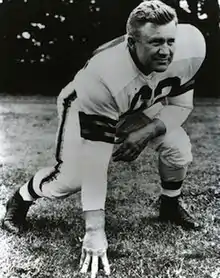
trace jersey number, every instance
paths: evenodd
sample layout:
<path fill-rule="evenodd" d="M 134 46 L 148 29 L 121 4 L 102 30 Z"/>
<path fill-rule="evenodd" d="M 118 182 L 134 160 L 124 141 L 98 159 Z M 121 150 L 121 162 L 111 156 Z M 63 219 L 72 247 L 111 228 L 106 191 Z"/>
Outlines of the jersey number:
<path fill-rule="evenodd" d="M 157 86 L 154 91 L 154 98 L 157 102 L 160 99 L 166 97 L 162 94 L 162 90 L 166 87 L 171 87 L 171 89 L 168 95 L 171 97 L 177 94 L 178 91 L 180 91 L 180 87 L 181 81 L 179 77 L 169 77 L 171 78 L 167 78 L 159 82 Z M 141 87 L 139 91 L 135 95 L 132 100 L 131 105 L 129 110 L 130 112 L 133 111 L 137 103 L 140 99 L 144 102 L 143 103 L 139 109 L 144 108 L 144 109 L 147 108 L 147 101 L 149 101 L 151 99 L 153 91 L 148 85 L 143 85 L 145 86 Z M 156 102 L 154 100 L 154 102 L 152 104 Z"/>

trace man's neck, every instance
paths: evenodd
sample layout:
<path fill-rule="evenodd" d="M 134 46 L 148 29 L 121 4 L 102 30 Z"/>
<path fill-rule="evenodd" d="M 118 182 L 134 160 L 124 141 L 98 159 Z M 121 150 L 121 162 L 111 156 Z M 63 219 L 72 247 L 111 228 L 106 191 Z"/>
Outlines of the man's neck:
<path fill-rule="evenodd" d="M 151 74 L 151 71 L 147 71 L 145 67 L 142 65 L 137 56 L 136 51 L 132 51 L 128 46 L 129 52 L 130 54 L 132 59 L 136 66 L 144 75 L 149 76 L 147 75 Z"/>

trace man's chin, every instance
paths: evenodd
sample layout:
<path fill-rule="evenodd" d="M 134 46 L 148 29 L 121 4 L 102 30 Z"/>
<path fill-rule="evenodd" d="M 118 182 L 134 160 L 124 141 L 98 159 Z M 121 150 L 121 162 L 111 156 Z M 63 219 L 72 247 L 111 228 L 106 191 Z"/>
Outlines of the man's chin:
<path fill-rule="evenodd" d="M 169 66 L 169 64 L 165 64 L 167 65 L 159 65 L 154 68 L 154 71 L 157 72 L 162 72 L 166 71 Z"/>

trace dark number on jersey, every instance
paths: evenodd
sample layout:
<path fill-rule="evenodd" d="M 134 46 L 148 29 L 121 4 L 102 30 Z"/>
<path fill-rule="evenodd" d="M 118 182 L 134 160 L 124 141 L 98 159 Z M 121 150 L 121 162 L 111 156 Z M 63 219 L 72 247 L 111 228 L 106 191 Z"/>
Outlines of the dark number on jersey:
<path fill-rule="evenodd" d="M 162 94 L 162 90 L 166 87 L 171 87 L 171 89 L 168 95 L 171 97 L 174 96 L 178 95 L 178 91 L 180 91 L 180 87 L 181 81 L 179 77 L 169 77 L 171 78 L 167 78 L 159 82 L 154 92 L 154 98 L 157 98 L 156 102 L 161 100 L 161 99 L 165 97 Z M 131 105 L 129 110 L 130 112 L 133 111 L 137 103 L 140 99 L 144 102 L 143 103 L 139 109 L 138 107 L 138 110 L 143 108 L 143 109 L 147 108 L 146 105 L 147 101 L 151 99 L 152 94 L 153 90 L 147 85 L 143 85 L 145 86 L 141 87 L 137 94 L 136 93 L 134 97 L 132 100 Z M 161 96 L 161 97 L 158 96 L 162 95 Z"/>

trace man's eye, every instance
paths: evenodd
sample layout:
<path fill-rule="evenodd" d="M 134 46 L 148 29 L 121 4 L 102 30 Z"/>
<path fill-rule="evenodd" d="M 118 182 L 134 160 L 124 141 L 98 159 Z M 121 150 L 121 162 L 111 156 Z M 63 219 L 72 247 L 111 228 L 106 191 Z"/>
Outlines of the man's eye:
<path fill-rule="evenodd" d="M 175 41 L 176 40 L 171 39 L 173 40 L 169 40 L 168 43 L 169 47 L 170 46 L 174 45 Z"/>
<path fill-rule="evenodd" d="M 158 46 L 162 44 L 162 42 L 160 41 L 153 41 L 150 43 L 154 46 Z"/>

